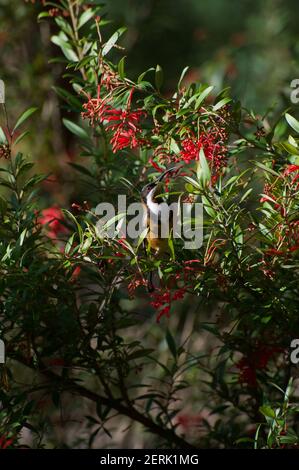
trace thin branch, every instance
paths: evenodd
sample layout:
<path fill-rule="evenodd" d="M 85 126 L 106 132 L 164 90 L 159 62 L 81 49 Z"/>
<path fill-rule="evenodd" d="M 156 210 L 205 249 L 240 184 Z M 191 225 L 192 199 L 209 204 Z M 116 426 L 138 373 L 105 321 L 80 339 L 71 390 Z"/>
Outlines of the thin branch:
<path fill-rule="evenodd" d="M 107 397 L 94 392 L 81 385 L 79 385 L 73 380 L 68 378 L 64 378 L 46 368 L 41 369 L 29 364 L 25 359 L 19 357 L 17 358 L 13 358 L 24 365 L 42 374 L 52 381 L 56 381 L 65 390 L 90 400 L 96 403 L 100 403 L 110 408 L 112 408 L 121 414 L 128 417 L 134 421 L 139 423 L 146 427 L 150 432 L 160 437 L 182 449 L 196 449 L 196 447 L 189 443 L 179 436 L 172 430 L 161 427 L 150 418 L 144 415 L 134 408 L 134 406 L 129 407 L 120 402 L 121 401 L 111 396 Z"/>

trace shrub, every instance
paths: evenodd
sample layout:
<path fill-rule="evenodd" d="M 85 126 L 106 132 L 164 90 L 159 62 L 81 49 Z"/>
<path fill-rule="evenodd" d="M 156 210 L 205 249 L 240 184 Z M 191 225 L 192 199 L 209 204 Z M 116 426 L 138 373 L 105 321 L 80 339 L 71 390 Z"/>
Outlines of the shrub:
<path fill-rule="evenodd" d="M 55 88 L 68 114 L 63 124 L 76 138 L 81 149 L 80 160 L 70 164 L 87 188 L 84 197 L 63 210 L 56 205 L 43 209 L 38 199 L 38 186 L 44 176 L 32 175 L 32 165 L 20 152 L 15 155 L 16 131 L 36 109 L 23 113 L 12 132 L 7 128 L 1 132 L 2 177 L 0 258 L 1 262 L 1 336 L 6 344 L 7 363 L 1 367 L 1 445 L 23 446 L 25 428 L 29 429 L 32 446 L 105 446 L 105 432 L 115 445 L 116 417 L 121 414 L 123 426 L 134 424 L 133 439 L 137 439 L 138 424 L 151 433 L 138 438 L 138 445 L 187 448 L 206 447 L 297 447 L 298 420 L 295 395 L 290 403 L 294 375 L 287 350 L 298 329 L 298 249 L 299 122 L 290 114 L 256 116 L 231 99 L 227 89 L 215 95 L 211 86 L 186 82 L 184 69 L 172 96 L 163 94 L 163 70 L 159 65 L 143 73 L 135 80 L 127 76 L 123 49 L 118 43 L 126 29 L 120 28 L 110 37 L 105 36 L 106 23 L 96 2 L 70 0 L 46 4 L 39 16 L 40 21 L 51 20 L 56 26 L 51 41 L 60 48 L 59 61 L 65 64 L 65 88 Z M 97 232 L 96 206 L 101 202 L 112 202 L 116 207 L 118 193 L 126 194 L 128 201 L 139 202 L 141 188 L 171 165 L 176 169 L 168 179 L 164 196 L 182 201 L 201 202 L 204 208 L 203 246 L 186 251 L 182 240 L 168 237 L 169 256 L 160 257 L 144 247 L 145 233 L 136 242 L 118 232 L 111 238 Z M 55 421 L 60 409 L 60 423 L 79 419 L 81 429 L 77 438 L 62 438 L 56 433 Z"/>

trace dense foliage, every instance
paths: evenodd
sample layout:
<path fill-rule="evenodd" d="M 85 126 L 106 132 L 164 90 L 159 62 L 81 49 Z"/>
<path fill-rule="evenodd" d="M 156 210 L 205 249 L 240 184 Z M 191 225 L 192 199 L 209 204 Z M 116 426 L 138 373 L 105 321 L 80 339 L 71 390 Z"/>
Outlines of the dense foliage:
<path fill-rule="evenodd" d="M 51 62 L 64 65 L 63 85 L 54 87 L 64 113 L 63 123 L 81 148 L 80 161 L 70 161 L 70 170 L 76 172 L 82 188 L 69 207 L 61 208 L 57 203 L 43 210 L 39 200 L 39 187 L 50 179 L 48 175 L 33 174 L 33 165 L 19 150 L 26 135 L 23 131 L 24 124 L 38 109 L 30 108 L 21 115 L 14 126 L 10 124 L 4 107 L 5 120 L 1 132 L 1 154 L 0 247 L 1 271 L 0 335 L 6 346 L 7 361 L 1 368 L 0 446 L 63 447 L 89 447 L 127 445 L 190 448 L 195 447 L 296 447 L 298 443 L 298 420 L 295 389 L 296 373 L 290 362 L 289 347 L 298 332 L 299 168 L 299 123 L 290 110 L 279 113 L 269 110 L 261 117 L 231 97 L 229 88 L 216 93 L 212 86 L 189 82 L 188 67 L 184 69 L 173 92 L 163 93 L 163 69 L 159 64 L 133 79 L 127 72 L 125 53 L 121 43 L 125 27 L 106 35 L 109 24 L 98 1 L 62 0 L 58 2 L 43 1 L 39 21 L 52 21 L 52 41 L 59 55 Z M 135 241 L 116 231 L 114 237 L 101 236 L 96 229 L 96 206 L 101 202 L 117 203 L 119 194 L 126 194 L 128 202 L 139 202 L 141 188 L 171 165 L 178 169 L 166 182 L 165 199 L 202 203 L 204 207 L 204 245 L 193 250 L 185 250 L 182 240 L 168 238 L 169 255 L 160 257 L 144 247 L 144 234 Z M 154 288 L 149 290 L 149 279 L 154 272 Z M 120 437 L 119 422 L 126 437 Z"/>

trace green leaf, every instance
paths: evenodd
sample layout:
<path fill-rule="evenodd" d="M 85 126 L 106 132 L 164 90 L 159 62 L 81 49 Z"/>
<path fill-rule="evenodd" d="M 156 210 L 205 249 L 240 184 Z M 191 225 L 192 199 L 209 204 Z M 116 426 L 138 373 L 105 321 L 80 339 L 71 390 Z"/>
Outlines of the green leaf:
<path fill-rule="evenodd" d="M 168 239 L 168 246 L 171 252 L 171 256 L 172 260 L 175 260 L 175 253 L 173 240 L 170 236 Z"/>
<path fill-rule="evenodd" d="M 33 107 L 31 108 L 30 108 L 23 113 L 22 114 L 17 121 L 17 122 L 14 127 L 13 132 L 23 124 L 30 116 L 36 112 L 38 108 L 37 107 Z"/>
<path fill-rule="evenodd" d="M 80 245 L 82 243 L 83 239 L 83 232 L 82 228 L 74 215 L 69 211 L 65 209 L 62 209 L 62 211 L 66 216 L 68 218 L 72 220 L 75 224 L 77 228 L 80 241 Z"/>
<path fill-rule="evenodd" d="M 7 202 L 4 198 L 0 196 L 0 212 L 1 216 L 4 216 L 7 210 Z"/>
<path fill-rule="evenodd" d="M 64 39 L 60 36 L 54 36 L 50 39 L 54 44 L 60 47 L 63 53 L 68 60 L 73 62 L 77 62 L 79 59 L 77 55 L 74 51 L 71 45 Z M 67 39 L 66 35 L 63 36 Z"/>
<path fill-rule="evenodd" d="M 170 329 L 167 329 L 166 334 L 166 341 L 168 346 L 171 353 L 176 360 L 177 357 L 177 349 L 175 341 L 169 330 Z"/>
<path fill-rule="evenodd" d="M 199 163 L 197 171 L 197 177 L 200 182 L 205 186 L 206 184 L 210 182 L 211 176 L 210 168 L 204 153 L 204 151 L 201 147 L 200 152 L 200 156 Z"/>
<path fill-rule="evenodd" d="M 79 172 L 86 175 L 86 176 L 93 177 L 94 175 L 85 167 L 76 163 L 69 163 L 69 165 Z"/>
<path fill-rule="evenodd" d="M 138 240 L 136 247 L 136 250 L 137 252 L 139 248 L 142 243 L 147 235 L 148 231 L 149 231 L 149 227 L 146 227 L 142 232 L 139 237 Z"/>
<path fill-rule="evenodd" d="M 182 82 L 185 77 L 185 76 L 189 69 L 189 66 L 186 66 L 183 70 L 180 77 L 178 84 L 178 90 L 180 90 Z"/>
<path fill-rule="evenodd" d="M 65 246 L 64 252 L 67 256 L 70 252 L 70 251 L 73 246 L 74 242 L 74 238 L 76 234 L 77 233 L 73 233 L 69 239 L 68 240 Z"/>
<path fill-rule="evenodd" d="M 236 224 L 234 227 L 234 236 L 235 240 L 238 245 L 243 245 L 243 243 L 244 239 L 242 230 L 240 226 L 241 225 Z"/>
<path fill-rule="evenodd" d="M 124 79 L 125 77 L 125 61 L 126 57 L 125 56 L 119 61 L 118 66 L 118 73 L 121 79 Z"/>
<path fill-rule="evenodd" d="M 80 248 L 79 252 L 82 254 L 86 254 L 88 251 L 93 241 L 92 237 L 90 236 L 87 238 L 86 238 L 83 244 Z"/>
<path fill-rule="evenodd" d="M 24 242 L 25 238 L 27 234 L 27 228 L 25 228 L 22 232 L 17 243 L 19 243 L 19 246 L 22 246 Z"/>
<path fill-rule="evenodd" d="M 260 407 L 259 410 L 265 417 L 269 417 L 275 419 L 276 417 L 275 412 L 270 406 L 264 405 Z"/>
<path fill-rule="evenodd" d="M 254 449 L 257 449 L 258 447 L 258 442 L 260 430 L 262 426 L 262 423 L 260 423 L 257 427 L 257 428 L 254 439 Z"/>
<path fill-rule="evenodd" d="M 29 131 L 24 131 L 26 132 L 21 133 L 16 139 L 13 143 L 13 145 L 17 145 L 21 140 L 29 134 Z"/>
<path fill-rule="evenodd" d="M 0 144 L 7 144 L 8 142 L 5 134 L 1 126 L 0 129 Z"/>
<path fill-rule="evenodd" d="M 106 222 L 101 228 L 102 230 L 106 230 L 107 229 L 113 225 L 117 222 L 125 218 L 126 214 L 125 212 L 122 212 L 117 214 Z M 125 241 L 124 239 L 123 242 Z"/>
<path fill-rule="evenodd" d="M 299 155 L 299 149 L 290 143 L 286 141 L 284 142 L 280 142 L 277 144 L 276 145 L 277 147 L 287 152 L 292 155 Z"/>
<path fill-rule="evenodd" d="M 79 19 L 78 24 L 78 30 L 90 20 L 94 15 L 94 11 L 90 8 L 83 12 Z"/>
<path fill-rule="evenodd" d="M 71 132 L 78 137 L 82 139 L 89 139 L 89 136 L 85 129 L 84 129 L 78 125 L 69 120 L 65 118 L 63 120 L 64 126 Z"/>
<path fill-rule="evenodd" d="M 180 153 L 180 149 L 178 145 L 174 139 L 172 138 L 171 137 L 170 150 L 176 154 L 179 154 Z"/>
<path fill-rule="evenodd" d="M 30 189 L 35 186 L 39 183 L 47 178 L 47 176 L 45 175 L 36 175 L 27 180 L 26 182 L 22 189 L 23 189 L 24 192 Z"/>
<path fill-rule="evenodd" d="M 286 113 L 285 116 L 288 123 L 298 134 L 299 132 L 299 122 L 293 117 L 290 114 Z"/>
<path fill-rule="evenodd" d="M 249 188 L 243 195 L 240 200 L 240 203 L 244 202 L 244 201 L 251 193 L 253 189 L 254 188 Z"/>
<path fill-rule="evenodd" d="M 279 173 L 278 173 L 271 168 L 270 168 L 263 164 L 259 162 L 255 161 L 254 160 L 253 164 L 258 167 L 262 169 L 266 172 L 272 174 L 273 176 L 280 177 Z"/>
<path fill-rule="evenodd" d="M 299 438 L 298 436 L 294 434 L 295 435 L 288 434 L 290 435 L 282 436 L 279 438 L 280 442 L 280 443 L 287 444 L 294 444 L 299 443 Z"/>
<path fill-rule="evenodd" d="M 298 144 L 294 138 L 290 135 L 289 134 L 288 140 L 290 144 L 297 148 L 298 146 Z"/>
<path fill-rule="evenodd" d="M 147 349 L 140 349 L 135 351 L 130 354 L 129 353 L 128 359 L 130 360 L 137 359 L 142 357 L 146 357 L 147 356 L 153 352 L 154 352 L 154 349 L 149 349 L 149 348 Z"/>
<path fill-rule="evenodd" d="M 50 16 L 49 12 L 42 12 L 38 15 L 37 20 L 38 18 L 38 22 L 42 19 L 46 17 L 50 17 Z"/>
<path fill-rule="evenodd" d="M 231 101 L 232 101 L 232 99 L 227 97 L 225 98 L 224 98 L 217 103 L 213 106 L 213 110 L 214 112 L 218 110 Z"/>
<path fill-rule="evenodd" d="M 151 71 L 155 71 L 155 68 L 151 67 L 141 74 L 140 75 L 137 80 L 137 84 L 140 84 L 143 80 L 146 74 Z"/>
<path fill-rule="evenodd" d="M 118 40 L 126 30 L 128 28 L 123 27 L 121 28 L 119 28 L 110 38 L 106 43 L 103 48 L 102 51 L 102 55 L 103 57 L 107 55 L 117 42 Z"/>
<path fill-rule="evenodd" d="M 200 94 L 195 103 L 195 109 L 198 109 L 201 104 L 207 97 L 211 92 L 213 90 L 214 86 L 210 86 L 206 88 L 200 93 Z"/>
<path fill-rule="evenodd" d="M 73 106 L 75 110 L 81 110 L 81 105 L 82 107 L 81 101 L 75 96 L 71 94 L 71 93 L 64 89 L 59 87 L 54 86 L 52 87 L 57 94 L 59 96 L 72 106 Z"/>
<path fill-rule="evenodd" d="M 202 196 L 202 203 L 203 201 L 205 211 L 212 217 L 216 217 L 216 215 L 217 215 L 215 211 L 211 206 L 211 205 L 207 198 L 203 195 Z"/>
<path fill-rule="evenodd" d="M 64 32 L 71 38 L 73 33 L 72 34 L 72 29 L 70 25 L 63 17 L 59 16 L 58 15 L 55 19 L 55 21 L 59 28 Z"/>
<path fill-rule="evenodd" d="M 254 441 L 254 439 L 253 438 L 243 437 L 244 438 L 240 438 L 235 441 L 237 443 L 235 444 L 246 443 L 253 443 Z"/>
<path fill-rule="evenodd" d="M 187 183 L 191 185 L 192 187 L 193 185 L 193 190 L 191 191 L 188 190 L 188 191 L 193 193 L 194 191 L 194 189 L 200 189 L 200 186 L 197 181 L 192 178 L 188 176 L 184 176 L 184 180 L 188 182 Z"/>
<path fill-rule="evenodd" d="M 155 83 L 158 90 L 160 91 L 160 90 L 162 86 L 164 77 L 162 68 L 159 64 L 156 66 L 155 73 Z"/>
<path fill-rule="evenodd" d="M 69 64 L 67 67 L 67 69 L 72 68 L 74 68 L 74 70 L 79 70 L 87 66 L 87 65 L 91 65 L 92 61 L 94 65 L 95 65 L 97 61 L 97 56 L 95 55 L 92 55 L 85 57 L 81 60 L 80 60 L 75 64 Z M 78 91 L 79 93 L 83 87 L 81 85 Z M 73 83 L 73 87 L 75 88 L 74 85 Z"/>

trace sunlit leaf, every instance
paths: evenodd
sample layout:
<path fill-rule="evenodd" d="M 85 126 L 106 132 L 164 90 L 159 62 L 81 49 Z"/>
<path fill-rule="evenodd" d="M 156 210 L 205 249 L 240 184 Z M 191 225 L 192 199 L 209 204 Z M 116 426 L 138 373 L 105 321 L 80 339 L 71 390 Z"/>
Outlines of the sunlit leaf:
<path fill-rule="evenodd" d="M 64 126 L 71 132 L 78 137 L 82 139 L 89 139 L 89 136 L 85 129 L 84 129 L 78 125 L 69 120 L 65 118 L 63 120 Z"/>
<path fill-rule="evenodd" d="M 18 119 L 13 129 L 13 132 L 19 128 L 30 116 L 36 112 L 38 108 L 37 107 L 34 107 L 30 108 L 23 113 L 22 114 Z"/>
<path fill-rule="evenodd" d="M 105 56 L 107 55 L 117 42 L 118 40 L 127 29 L 128 28 L 123 27 L 121 28 L 119 28 L 110 38 L 106 43 L 103 48 L 102 51 L 102 55 Z"/>

